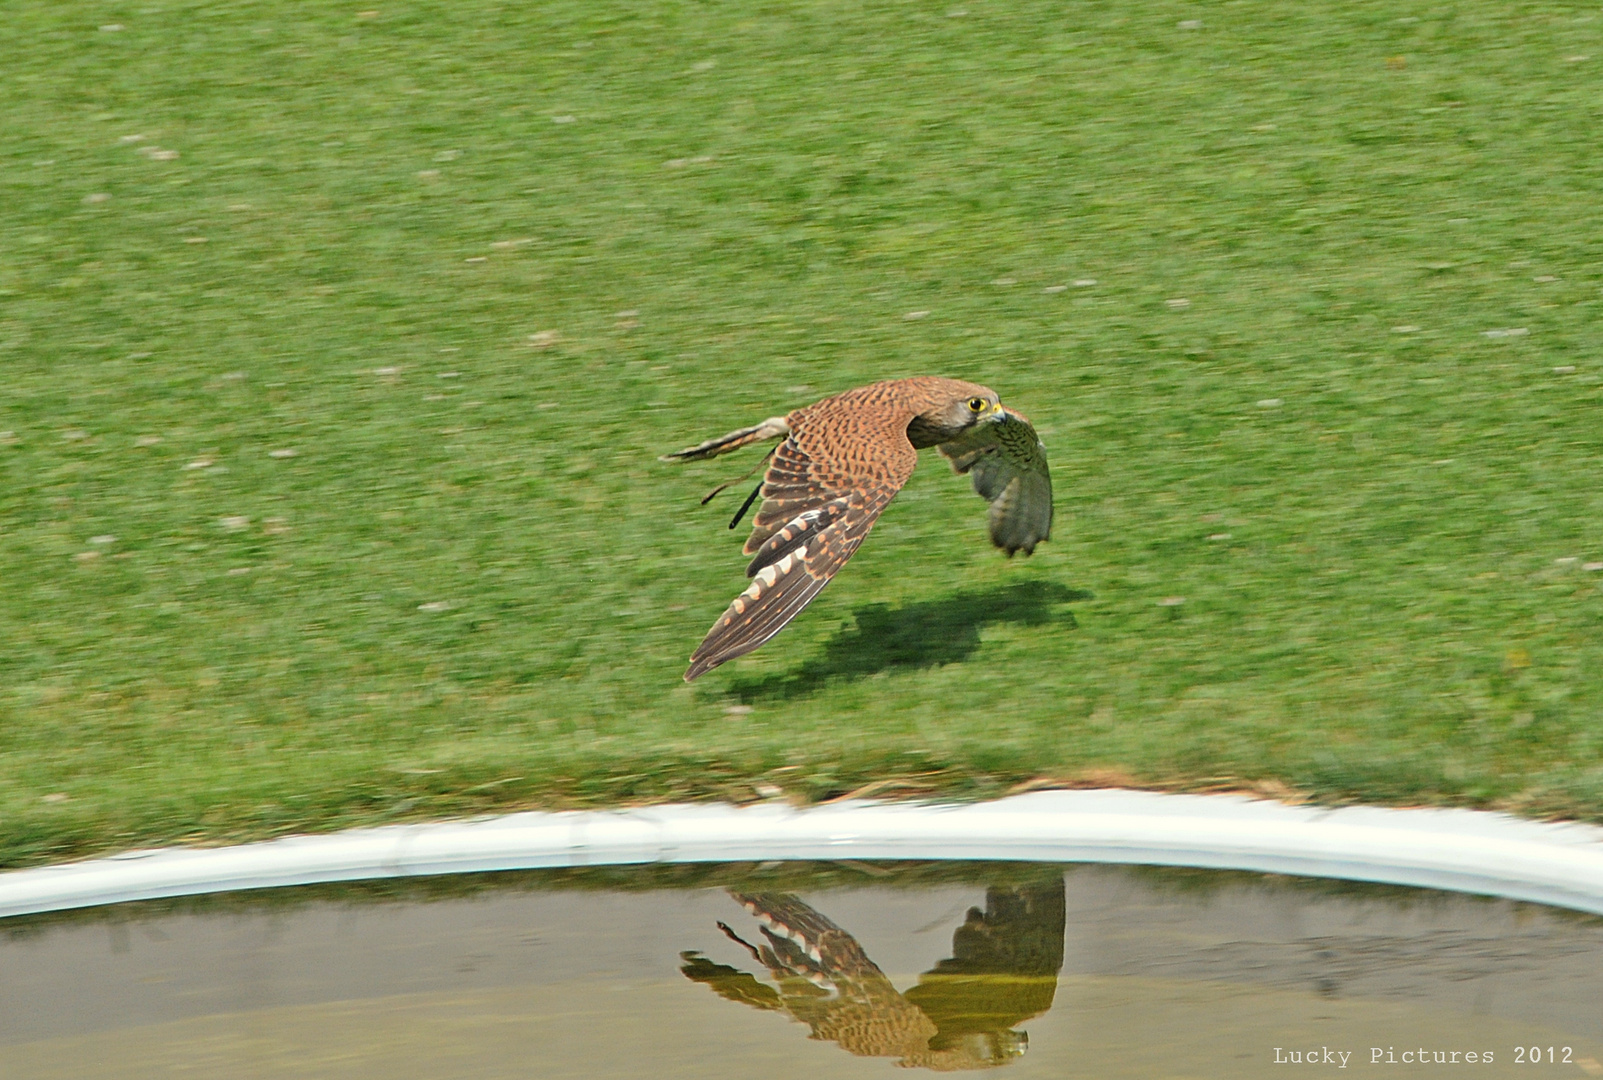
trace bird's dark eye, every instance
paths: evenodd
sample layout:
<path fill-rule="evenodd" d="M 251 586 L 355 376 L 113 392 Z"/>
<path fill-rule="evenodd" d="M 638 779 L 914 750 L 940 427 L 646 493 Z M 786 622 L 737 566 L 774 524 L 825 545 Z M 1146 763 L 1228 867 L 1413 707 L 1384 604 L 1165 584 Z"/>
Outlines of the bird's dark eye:
<path fill-rule="evenodd" d="M 986 403 L 983 398 L 973 397 L 967 403 L 968 407 L 973 413 L 978 413 L 984 410 Z"/>

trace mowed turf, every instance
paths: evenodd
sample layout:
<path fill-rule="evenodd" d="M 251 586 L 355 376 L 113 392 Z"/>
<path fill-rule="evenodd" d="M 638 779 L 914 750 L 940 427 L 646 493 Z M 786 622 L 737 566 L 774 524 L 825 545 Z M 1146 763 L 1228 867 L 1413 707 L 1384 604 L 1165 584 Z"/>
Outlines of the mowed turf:
<path fill-rule="evenodd" d="M 1509 3 L 902 3 L 18 2 L 5 15 L 0 154 L 0 866 L 141 845 L 218 840 L 518 807 L 876 791 L 984 795 L 1036 778 L 1478 806 L 1603 819 L 1603 21 L 1595 6 Z M 743 582 L 742 532 L 724 528 L 746 486 L 703 509 L 696 500 L 757 456 L 675 467 L 657 455 L 875 379 L 925 373 L 985 382 L 1038 424 L 1054 464 L 1058 523 L 1034 558 L 1006 560 L 986 541 L 983 503 L 932 453 L 831 588 L 769 646 L 685 686 L 686 657 Z"/>

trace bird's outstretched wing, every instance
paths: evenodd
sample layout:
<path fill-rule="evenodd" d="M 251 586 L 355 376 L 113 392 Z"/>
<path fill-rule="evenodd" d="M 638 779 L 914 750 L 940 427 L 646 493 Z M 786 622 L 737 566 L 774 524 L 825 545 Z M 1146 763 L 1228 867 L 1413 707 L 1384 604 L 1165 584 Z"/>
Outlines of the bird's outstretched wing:
<path fill-rule="evenodd" d="M 823 440 L 791 433 L 775 450 L 760 490 L 764 500 L 744 549 L 754 557 L 746 570 L 752 584 L 730 604 L 695 651 L 684 678 L 688 682 L 727 661 L 760 647 L 806 607 L 857 549 L 880 514 L 910 476 L 918 455 L 905 435 L 874 440 L 871 453 L 844 457 Z"/>
<path fill-rule="evenodd" d="M 971 474 L 975 491 L 990 503 L 989 528 L 992 542 L 1011 556 L 1019 549 L 1030 555 L 1038 542 L 1049 538 L 1053 514 L 1052 489 L 1045 448 L 1028 419 L 1008 409 L 1001 420 L 975 425 L 958 438 L 938 445 L 939 452 L 950 460 L 955 472 Z"/>

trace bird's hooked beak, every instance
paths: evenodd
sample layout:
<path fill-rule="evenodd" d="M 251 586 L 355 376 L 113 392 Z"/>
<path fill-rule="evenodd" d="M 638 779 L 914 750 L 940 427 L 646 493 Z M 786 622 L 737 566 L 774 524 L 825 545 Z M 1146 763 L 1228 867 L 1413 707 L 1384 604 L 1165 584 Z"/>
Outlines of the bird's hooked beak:
<path fill-rule="evenodd" d="M 1004 421 L 1007 417 L 1007 410 L 999 401 L 991 405 L 985 417 L 985 419 L 991 422 L 999 422 Z"/>

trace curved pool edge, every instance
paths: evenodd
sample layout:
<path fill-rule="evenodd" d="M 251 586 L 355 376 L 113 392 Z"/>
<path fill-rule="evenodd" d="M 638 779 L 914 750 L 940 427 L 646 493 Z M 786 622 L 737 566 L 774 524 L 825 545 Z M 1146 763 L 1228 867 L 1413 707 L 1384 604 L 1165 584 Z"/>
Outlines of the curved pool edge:
<path fill-rule="evenodd" d="M 329 882 L 473 872 L 612 865 L 797 860 L 932 859 L 1154 865 L 1243 870 L 1411 886 L 1503 897 L 1603 915 L 1603 826 L 1528 821 L 1499 813 L 1467 810 L 1292 806 L 1235 795 L 1183 795 L 1112 789 L 1035 792 L 977 804 L 847 802 L 803 808 L 773 803 L 737 807 L 723 804 L 666 805 L 611 811 L 525 812 L 471 820 L 368 828 L 220 848 L 144 850 L 80 862 L 0 873 L 0 918 L 149 899 Z"/>

